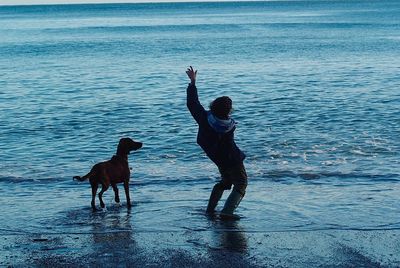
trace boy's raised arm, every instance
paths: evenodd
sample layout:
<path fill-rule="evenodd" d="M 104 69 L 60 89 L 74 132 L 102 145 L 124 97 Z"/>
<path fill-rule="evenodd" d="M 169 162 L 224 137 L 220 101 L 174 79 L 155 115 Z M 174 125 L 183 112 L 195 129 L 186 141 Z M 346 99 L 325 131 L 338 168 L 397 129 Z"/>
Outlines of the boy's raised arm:
<path fill-rule="evenodd" d="M 186 73 L 191 81 L 191 84 L 194 85 L 195 85 L 197 73 L 197 70 L 194 70 L 192 66 L 191 66 L 187 69 Z"/>
<path fill-rule="evenodd" d="M 199 123 L 201 116 L 206 113 L 204 108 L 200 103 L 198 99 L 197 89 L 195 85 L 196 82 L 197 70 L 194 70 L 192 66 L 189 67 L 186 72 L 190 80 L 190 83 L 187 89 L 187 106 L 193 117 L 196 121 L 198 123 Z"/>

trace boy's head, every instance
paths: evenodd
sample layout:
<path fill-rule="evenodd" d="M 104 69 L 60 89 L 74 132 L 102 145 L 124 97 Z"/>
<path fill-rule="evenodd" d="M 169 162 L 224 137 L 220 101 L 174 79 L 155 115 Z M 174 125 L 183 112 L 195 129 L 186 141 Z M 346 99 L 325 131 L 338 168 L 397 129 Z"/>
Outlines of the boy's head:
<path fill-rule="evenodd" d="M 230 114 L 232 110 L 232 100 L 227 96 L 217 97 L 214 101 L 213 100 L 210 104 L 210 109 L 212 114 L 217 117 L 221 119 L 228 119 Z"/>

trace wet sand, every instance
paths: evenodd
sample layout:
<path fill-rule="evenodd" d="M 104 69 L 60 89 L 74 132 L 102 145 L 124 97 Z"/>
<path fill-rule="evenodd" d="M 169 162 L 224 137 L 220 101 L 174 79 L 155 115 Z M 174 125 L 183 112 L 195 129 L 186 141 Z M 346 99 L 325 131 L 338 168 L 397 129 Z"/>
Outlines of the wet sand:
<path fill-rule="evenodd" d="M 400 229 L 393 225 L 378 225 L 371 215 L 369 226 L 366 220 L 350 227 L 335 225 L 333 221 L 325 224 L 314 224 L 288 216 L 275 210 L 270 210 L 271 206 L 260 206 L 255 192 L 251 188 L 249 196 L 238 210 L 238 214 L 243 217 L 238 221 L 225 221 L 204 216 L 207 194 L 190 198 L 176 189 L 165 188 L 165 193 L 158 191 L 155 199 L 154 188 L 136 187 L 133 191 L 135 198 L 132 209 L 128 209 L 123 201 L 121 205 L 113 204 L 113 194 L 109 191 L 106 196 L 107 210 L 92 212 L 89 201 L 87 184 L 80 184 L 74 188 L 66 187 L 64 182 L 41 190 L 8 197 L 14 201 L 3 208 L 4 217 L 0 226 L 0 267 L 256 267 L 400 267 Z M 172 198 L 170 192 L 174 193 L 181 198 Z M 307 216 L 317 219 L 318 214 Z M 55 192 L 60 193 L 55 197 L 50 195 Z M 187 191 L 187 195 L 191 195 L 193 191 Z M 7 196 L 3 195 L 3 200 L 7 201 Z M 342 219 L 339 214 L 337 220 Z"/>
<path fill-rule="evenodd" d="M 61 183 L 34 192 L 21 193 L 9 199 L 14 201 L 3 208 L 4 217 L 0 226 L 0 267 L 256 267 L 400 267 L 400 229 L 394 225 L 377 225 L 371 217 L 369 227 L 366 221 L 352 227 L 323 224 L 308 224 L 295 218 L 285 217 L 284 211 L 267 210 L 272 206 L 260 205 L 255 192 L 251 188 L 249 196 L 238 210 L 238 214 L 243 217 L 238 221 L 223 221 L 205 216 L 204 209 L 208 192 L 204 191 L 204 195 L 189 198 L 192 191 L 183 192 L 171 187 L 165 189 L 165 193 L 158 190 L 156 199 L 153 187 L 137 187 L 132 189 L 135 200 L 132 209 L 127 209 L 124 202 L 119 205 L 113 203 L 113 194 L 108 191 L 106 197 L 107 210 L 91 212 L 87 184 L 79 184 L 73 188 Z M 174 193 L 181 198 L 172 199 L 170 192 Z M 7 201 L 7 195 L 3 195 L 3 200 Z M 52 196 L 55 191 L 58 195 Z"/>
<path fill-rule="evenodd" d="M 0 266 L 23 267 L 400 267 L 400 230 L 361 231 L 347 230 L 300 231 L 286 232 L 242 232 L 240 226 L 240 222 L 225 222 L 215 221 L 216 228 L 211 228 L 207 230 L 192 230 L 156 232 L 130 230 L 111 232 L 94 231 L 90 233 L 36 234 L 12 234 L 3 236 L 1 240 L 1 251 Z M 221 225 L 226 226 L 227 230 L 221 229 Z"/>

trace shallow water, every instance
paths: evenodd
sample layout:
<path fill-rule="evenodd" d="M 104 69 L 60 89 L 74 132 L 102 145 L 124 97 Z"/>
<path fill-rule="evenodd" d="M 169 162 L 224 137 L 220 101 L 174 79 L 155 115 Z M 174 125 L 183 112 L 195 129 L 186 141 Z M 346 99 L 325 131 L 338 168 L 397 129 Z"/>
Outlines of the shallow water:
<path fill-rule="evenodd" d="M 250 179 L 247 193 L 238 211 L 242 218 L 238 228 L 251 232 L 318 230 L 383 230 L 399 228 L 400 120 L 400 70 L 399 1 L 316 1 L 312 2 L 286 1 L 286 2 L 107 5 L 0 7 L 0 172 L 1 234 L 40 233 L 87 233 L 133 229 L 138 232 L 197 230 L 225 228 L 205 218 L 203 214 L 211 188 L 218 177 L 217 170 L 195 144 L 196 126 L 185 106 L 186 68 L 190 64 L 199 69 L 198 87 L 201 101 L 206 105 L 218 95 L 232 96 L 235 109 L 233 116 L 238 122 L 236 134 L 237 143 L 247 154 L 246 166 Z M 114 203 L 111 189 L 105 193 L 107 211 L 93 214 L 90 209 L 90 184 L 71 181 L 73 176 L 85 174 L 94 163 L 108 159 L 114 154 L 118 140 L 124 135 L 144 143 L 144 148 L 130 155 L 132 170 L 131 193 L 134 206 L 128 214 L 123 193 L 121 209 Z"/>

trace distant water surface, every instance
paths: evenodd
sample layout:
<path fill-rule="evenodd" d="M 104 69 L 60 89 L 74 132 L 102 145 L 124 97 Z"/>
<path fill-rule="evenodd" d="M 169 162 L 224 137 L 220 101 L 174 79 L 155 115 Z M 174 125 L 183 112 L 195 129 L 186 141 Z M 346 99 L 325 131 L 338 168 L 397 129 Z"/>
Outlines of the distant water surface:
<path fill-rule="evenodd" d="M 237 144 L 247 153 L 246 165 L 249 177 L 248 191 L 238 211 L 242 217 L 239 228 L 249 232 L 336 229 L 398 229 L 400 206 L 400 1 L 289 1 L 222 3 L 185 3 L 0 7 L 0 192 L 1 215 L 0 234 L 112 231 L 129 228 L 139 231 L 183 230 L 207 230 L 211 225 L 202 214 L 213 185 L 218 178 L 217 168 L 207 159 L 196 144 L 196 125 L 186 108 L 185 97 L 187 82 L 185 71 L 189 64 L 198 68 L 198 88 L 201 101 L 205 106 L 217 96 L 228 95 L 234 100 Z M 132 170 L 131 193 L 134 205 L 132 218 L 124 219 L 125 207 L 116 209 L 111 188 L 105 195 L 108 212 L 106 221 L 90 211 L 90 184 L 71 181 L 73 176 L 86 174 L 94 163 L 108 159 L 114 154 L 119 138 L 129 136 L 144 143 L 143 149 L 130 155 Z"/>

